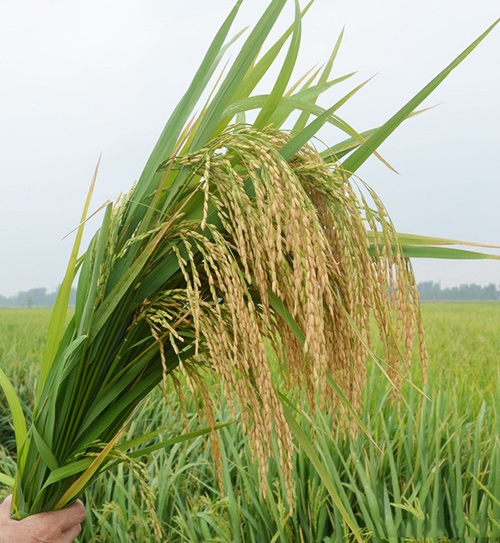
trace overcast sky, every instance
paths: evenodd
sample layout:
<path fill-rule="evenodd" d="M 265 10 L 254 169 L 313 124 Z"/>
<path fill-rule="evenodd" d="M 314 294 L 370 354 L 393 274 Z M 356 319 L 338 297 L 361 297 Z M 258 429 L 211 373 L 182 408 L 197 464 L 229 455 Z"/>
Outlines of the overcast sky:
<path fill-rule="evenodd" d="M 61 239 L 78 224 L 85 195 L 98 157 L 102 151 L 102 162 L 93 208 L 127 190 L 138 176 L 167 118 L 188 85 L 212 37 L 233 4 L 233 0 L 91 0 L 70 2 L 61 0 L 0 1 L 0 296 L 40 286 L 53 291 L 62 280 L 73 238 Z M 363 178 L 380 194 L 399 231 L 500 244 L 500 138 L 498 134 L 500 123 L 500 25 L 424 104 L 440 106 L 407 122 L 381 148 L 382 155 L 400 172 L 396 175 L 373 159 L 360 171 Z M 375 78 L 338 113 L 360 131 L 381 124 L 500 16 L 499 0 L 352 0 L 346 1 L 318 0 L 305 19 L 302 53 L 297 76 L 327 59 L 341 29 L 346 28 L 334 75 L 357 71 L 356 84 L 376 74 Z M 417 281 L 434 280 L 445 286 L 474 282 L 500 284 L 500 261 L 457 262 L 423 261 L 414 263 Z M 254 22 L 269 2 L 262 0 L 245 0 L 234 32 Z M 283 25 L 290 23 L 294 5 L 290 1 L 283 12 Z M 341 96 L 335 93 L 320 105 L 328 106 Z M 335 92 L 348 92 L 347 82 Z M 96 229 L 99 221 L 92 222 L 89 230 Z"/>

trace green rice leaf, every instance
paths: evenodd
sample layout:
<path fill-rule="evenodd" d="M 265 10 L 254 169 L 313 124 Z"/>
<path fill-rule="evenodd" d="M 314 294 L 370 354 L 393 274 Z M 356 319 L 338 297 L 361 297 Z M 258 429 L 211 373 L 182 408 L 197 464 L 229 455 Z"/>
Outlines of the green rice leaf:
<path fill-rule="evenodd" d="M 139 449 L 139 450 L 127 453 L 130 458 L 140 458 L 141 456 L 148 455 L 155 451 L 167 448 L 175 444 L 180 443 L 194 439 L 198 437 L 206 435 L 214 431 L 233 425 L 235 421 L 218 424 L 213 427 L 206 427 L 165 440 L 161 441 L 150 446 Z M 138 441 L 134 439 L 134 443 L 125 443 L 119 446 L 120 450 L 125 450 L 137 445 Z"/>
<path fill-rule="evenodd" d="M 151 191 L 150 182 L 160 163 L 172 154 L 184 126 L 206 88 L 218 65 L 225 50 L 223 46 L 225 41 L 243 0 L 238 0 L 214 38 L 202 62 L 186 92 L 176 107 L 165 126 L 148 160 L 139 180 L 134 196 L 135 201 L 139 202 L 145 194 Z M 132 207 L 131 212 L 135 210 L 136 206 Z"/>
<path fill-rule="evenodd" d="M 88 469 L 94 460 L 95 459 L 91 457 L 87 457 L 70 463 L 66 465 L 53 470 L 50 475 L 47 479 L 44 485 L 43 489 L 57 482 L 67 478 L 78 474 L 83 472 Z"/>
<path fill-rule="evenodd" d="M 84 255 L 81 263 L 79 276 L 77 286 L 74 317 L 75 323 L 77 328 L 80 328 L 81 321 L 86 301 L 86 294 L 90 287 L 90 283 L 92 271 L 92 258 L 95 241 L 97 234 L 96 234 L 89 244 L 89 247 Z"/>
<path fill-rule="evenodd" d="M 97 234 L 96 247 L 93 253 L 93 271 L 86 289 L 85 304 L 83 308 L 82 314 L 78 324 L 78 335 L 82 335 L 88 330 L 90 321 L 93 314 L 93 310 L 97 299 L 99 278 L 101 273 L 103 261 L 105 255 L 106 243 L 109 237 L 109 231 L 112 208 L 112 204 L 108 204 L 104 216 L 102 225 Z"/>
<path fill-rule="evenodd" d="M 329 494 L 333 502 L 341 514 L 343 519 L 349 527 L 353 535 L 359 543 L 364 543 L 360 535 L 356 520 L 350 516 L 345 508 L 332 480 L 320 459 L 316 453 L 313 446 L 295 419 L 288 407 L 284 398 L 280 395 L 283 412 L 291 431 L 299 446 L 307 456 L 316 470 Z"/>
<path fill-rule="evenodd" d="M 377 128 L 366 131 L 360 133 L 361 139 L 357 137 L 352 137 L 332 146 L 321 152 L 321 155 L 324 160 L 329 163 L 338 161 L 346 155 L 356 149 L 365 141 L 375 133 L 378 129 Z"/>
<path fill-rule="evenodd" d="M 313 138 L 329 119 L 336 107 L 335 105 L 333 107 L 325 111 L 305 127 L 302 131 L 295 135 L 281 148 L 280 153 L 286 160 L 290 159 L 294 154 Z"/>
<path fill-rule="evenodd" d="M 21 454 L 22 446 L 27 434 L 27 428 L 24 413 L 19 398 L 13 386 L 4 371 L 0 367 L 0 387 L 3 391 L 6 397 L 8 403 L 12 418 L 15 433 L 16 443 L 18 454 Z"/>
<path fill-rule="evenodd" d="M 366 436 L 378 450 L 380 452 L 382 452 L 373 438 L 367 426 L 363 422 L 358 414 L 353 408 L 351 404 L 341 389 L 330 374 L 326 372 L 326 379 L 328 383 L 333 389 L 336 395 L 346 410 L 356 423 L 359 428 Z"/>
<path fill-rule="evenodd" d="M 99 469 L 108 457 L 116 442 L 120 436 L 119 432 L 103 449 L 92 462 L 90 466 L 85 471 L 68 489 L 63 495 L 57 503 L 54 510 L 62 509 L 77 497 L 87 485 L 90 480 Z"/>
<path fill-rule="evenodd" d="M 298 0 L 295 0 L 295 20 L 293 33 L 289 49 L 273 88 L 253 125 L 257 129 L 262 129 L 269 123 L 269 119 L 277 108 L 284 94 L 290 80 L 297 58 L 300 45 L 301 33 L 301 14 Z"/>
<path fill-rule="evenodd" d="M 68 264 L 67 270 L 58 293 L 56 301 L 52 312 L 41 364 L 40 376 L 37 389 L 36 401 L 39 401 L 41 392 L 43 388 L 63 335 L 70 295 L 76 272 L 76 265 L 86 219 L 97 177 L 100 162 L 99 158 L 85 202 L 80 223 Z"/>
<path fill-rule="evenodd" d="M 287 0 L 272 0 L 264 13 L 252 31 L 239 53 L 220 88 L 209 105 L 189 150 L 194 151 L 205 145 L 209 138 L 213 137 L 215 128 L 219 125 L 222 112 L 227 108 L 246 73 L 254 61 L 268 35 L 275 23 Z"/>
<path fill-rule="evenodd" d="M 445 245 L 461 245 L 496 249 L 500 248 L 498 245 L 464 241 L 445 238 L 418 235 L 402 233 L 398 233 L 397 237 L 405 256 L 411 258 L 429 258 L 442 259 L 465 260 L 476 260 L 491 259 L 496 260 L 500 259 L 499 255 L 490 254 L 458 248 L 442 247 Z M 375 249 L 372 244 L 370 247 L 370 254 L 375 255 Z M 379 239 L 384 240 L 384 234 L 378 233 Z M 373 240 L 373 234 L 368 233 L 369 239 Z M 399 249 L 393 246 L 394 253 Z M 381 245 L 378 249 L 382 249 Z"/>
<path fill-rule="evenodd" d="M 499 249 L 500 245 L 487 244 L 483 243 L 466 241 L 444 238 L 402 233 L 398 233 L 397 236 L 399 242 L 403 245 L 424 246 L 447 245 L 463 245 L 475 247 L 494 248 Z"/>
<path fill-rule="evenodd" d="M 52 471 L 59 467 L 57 460 L 52 452 L 39 433 L 34 423 L 31 428 L 36 446 L 40 456 L 47 466 Z"/>
<path fill-rule="evenodd" d="M 412 246 L 402 245 L 401 248 L 405 257 L 412 258 L 426 258 L 441 259 L 464 260 L 482 260 L 486 259 L 493 260 L 500 260 L 500 256 L 461 249 L 440 247 Z"/>
<path fill-rule="evenodd" d="M 327 83 L 340 47 L 343 37 L 344 33 L 344 29 L 342 29 L 333 50 L 327 63 L 319 79 L 318 86 L 320 86 Z M 294 126 L 293 131 L 298 132 L 304 128 L 307 124 L 309 116 L 305 111 L 299 117 L 297 121 Z M 311 101 L 315 103 L 317 96 L 314 96 Z M 350 74 L 346 77 L 349 77 L 354 74 Z M 342 81 L 345 77 L 341 79 Z"/>
<path fill-rule="evenodd" d="M 310 115 L 321 115 L 325 110 L 319 106 L 315 105 L 310 97 L 318 96 L 339 82 L 345 80 L 353 74 L 349 74 L 321 85 L 316 85 L 305 90 L 296 93 L 290 96 L 282 96 L 275 113 L 268 122 L 276 128 L 281 127 L 289 115 L 295 111 L 302 111 Z M 241 113 L 261 108 L 265 105 L 268 100 L 270 95 L 255 95 L 253 96 L 241 99 L 231 104 L 222 114 L 223 118 L 229 119 Z M 336 103 L 337 109 L 365 84 L 366 82 L 357 87 L 347 95 L 340 101 Z M 328 121 L 335 125 L 338 121 L 333 117 Z"/>
<path fill-rule="evenodd" d="M 269 124 L 277 128 L 282 127 L 291 114 L 297 110 L 302 111 L 301 116 L 307 121 L 312 111 L 308 108 L 304 109 L 305 106 L 301 104 L 299 108 L 295 105 L 298 101 L 307 103 L 311 106 L 315 106 L 316 99 L 323 93 L 335 85 L 353 76 L 354 72 L 324 83 L 309 86 L 288 97 L 293 101 L 288 103 L 288 108 L 286 98 L 289 96 L 284 96 L 279 106 L 274 114 L 269 120 Z M 297 122 L 291 131 L 293 133 L 299 132 L 305 127 Z M 340 108 L 341 103 L 337 102 Z"/>
<path fill-rule="evenodd" d="M 418 93 L 394 115 L 385 123 L 362 145 L 342 163 L 343 168 L 348 172 L 355 173 L 360 167 L 393 132 L 447 77 L 485 38 L 496 26 L 500 21 L 500 17 L 451 63 L 433 79 Z"/>
<path fill-rule="evenodd" d="M 290 313 L 282 301 L 272 291 L 268 291 L 268 297 L 270 305 L 280 316 L 289 327 L 292 331 L 301 344 L 305 344 L 305 336 L 303 332 Z"/>
<path fill-rule="evenodd" d="M 278 55 L 295 28 L 295 23 L 292 23 L 287 29 L 273 45 L 268 50 L 249 70 L 234 95 L 234 102 L 243 99 L 248 98 L 252 92 L 274 63 Z M 310 0 L 306 6 L 302 11 L 301 16 L 305 15 L 314 2 L 314 0 Z"/>

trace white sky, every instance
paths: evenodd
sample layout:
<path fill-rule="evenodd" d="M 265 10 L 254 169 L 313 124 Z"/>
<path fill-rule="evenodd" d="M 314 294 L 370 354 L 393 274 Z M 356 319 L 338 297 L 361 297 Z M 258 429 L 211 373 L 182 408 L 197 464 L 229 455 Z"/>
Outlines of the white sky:
<path fill-rule="evenodd" d="M 73 238 L 60 240 L 78 224 L 85 195 L 100 152 L 104 153 L 93 208 L 127 190 L 139 174 L 167 118 L 188 85 L 212 37 L 233 4 L 233 0 L 191 0 L 183 2 L 167 0 L 93 0 L 68 2 L 61 0 L 0 0 L 0 295 L 12 295 L 22 290 L 43 286 L 52 291 L 62 280 Z M 363 178 L 381 195 L 399 231 L 500 244 L 500 137 L 497 130 L 500 125 L 500 25 L 425 103 L 440 106 L 406 123 L 382 146 L 382 155 L 400 172 L 396 175 L 373 159 L 361 172 Z M 381 124 L 500 16 L 499 0 L 353 0 L 341 2 L 318 0 L 305 19 L 302 54 L 297 75 L 326 61 L 342 27 L 347 27 L 334 75 L 357 71 L 352 84 L 346 83 L 320 104 L 327 106 L 353 85 L 378 74 L 339 114 L 360 131 Z M 457 262 L 421 261 L 414 264 L 418 281 L 435 280 L 446 286 L 472 282 L 500 284 L 500 261 Z M 254 21 L 269 2 L 262 0 L 245 0 L 234 32 Z M 291 22 L 293 2 L 285 7 L 282 26 Z M 92 222 L 90 230 L 97 228 L 99 221 Z"/>

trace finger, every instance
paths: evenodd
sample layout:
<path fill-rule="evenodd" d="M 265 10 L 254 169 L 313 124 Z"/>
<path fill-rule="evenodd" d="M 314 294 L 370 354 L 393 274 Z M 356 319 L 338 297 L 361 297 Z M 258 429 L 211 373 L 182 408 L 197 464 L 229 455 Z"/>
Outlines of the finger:
<path fill-rule="evenodd" d="M 0 518 L 5 519 L 10 519 L 11 515 L 12 496 L 11 495 L 7 496 L 0 506 Z"/>
<path fill-rule="evenodd" d="M 81 524 L 77 524 L 64 532 L 57 540 L 55 543 L 72 543 L 77 537 L 81 532 L 82 528 L 81 529 Z"/>
<path fill-rule="evenodd" d="M 81 501 L 77 501 L 70 506 L 64 509 L 53 511 L 46 513 L 40 513 L 32 517 L 38 517 L 38 521 L 48 522 L 53 526 L 55 526 L 63 533 L 77 525 L 78 525 L 85 520 L 86 512 L 84 505 Z"/>

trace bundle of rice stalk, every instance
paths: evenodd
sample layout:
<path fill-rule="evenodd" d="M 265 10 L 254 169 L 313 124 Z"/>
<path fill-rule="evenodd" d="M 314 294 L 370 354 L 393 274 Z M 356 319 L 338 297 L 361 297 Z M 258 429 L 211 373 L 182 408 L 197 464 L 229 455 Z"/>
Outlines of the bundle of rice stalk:
<path fill-rule="evenodd" d="M 265 481 L 267 462 L 273 453 L 271 435 L 276 435 L 281 468 L 291 496 L 291 456 L 293 449 L 290 418 L 280 395 L 286 390 L 333 409 L 339 419 L 358 407 L 365 378 L 365 361 L 370 348 L 370 318 L 375 317 L 384 345 L 389 376 L 396 382 L 410 360 L 416 332 L 420 337 L 420 348 L 425 361 L 416 289 L 411 270 L 385 209 L 373 191 L 356 183 L 353 173 L 491 29 L 482 36 L 382 127 L 360 135 L 336 115 L 336 110 L 361 87 L 356 87 L 327 110 L 315 104 L 320 94 L 348 76 L 329 79 L 340 39 L 324 69 L 293 84 L 291 78 L 299 48 L 302 14 L 296 1 L 293 25 L 262 55 L 262 47 L 287 1 L 273 0 L 251 32 L 199 115 L 189 120 L 228 45 L 227 36 L 242 1 L 238 1 L 215 37 L 189 89 L 170 118 L 140 178 L 130 192 L 106 207 L 102 224 L 83 256 L 78 257 L 81 229 L 53 312 L 30 426 L 27 430 L 12 389 L 0 374 L 0 379 L 12 405 L 18 446 L 17 472 L 14 483 L 13 513 L 17 518 L 63 507 L 75 500 L 99 473 L 113 465 L 129 444 L 118 445 L 120 434 L 144 397 L 169 376 L 183 373 L 190 388 L 203 399 L 210 425 L 215 426 L 215 393 L 206 385 L 205 375 L 216 372 L 235 417 L 242 422 Z M 347 139 L 319 153 L 311 140 L 325 122 L 344 130 Z M 286 45 L 288 50 L 269 94 L 252 96 L 253 91 Z M 270 345 L 277 354 L 284 383 L 278 391 L 268 360 Z M 70 287 L 79 270 L 75 313 L 65 326 Z M 285 130 L 286 120 L 298 110 L 298 121 Z M 245 122 L 245 112 L 256 109 L 253 122 Z"/>

